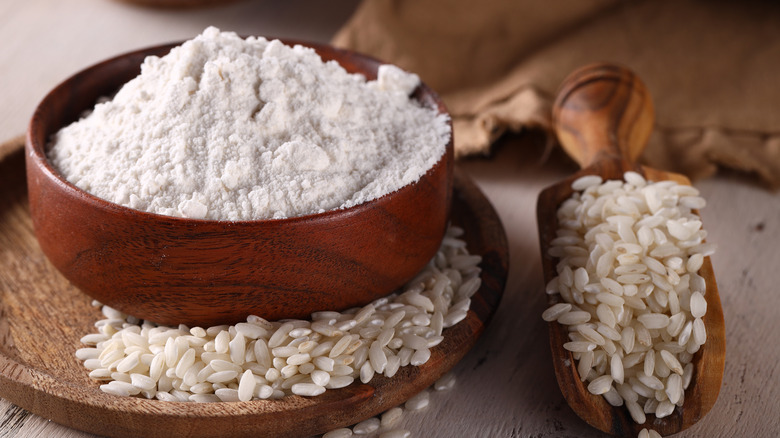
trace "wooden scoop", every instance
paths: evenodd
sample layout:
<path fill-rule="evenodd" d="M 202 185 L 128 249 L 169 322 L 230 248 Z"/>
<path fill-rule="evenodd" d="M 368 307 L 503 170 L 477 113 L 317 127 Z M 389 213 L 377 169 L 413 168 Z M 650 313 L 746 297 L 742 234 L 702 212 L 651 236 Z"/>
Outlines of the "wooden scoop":
<path fill-rule="evenodd" d="M 553 108 L 553 124 L 560 143 L 569 154 L 583 169 L 565 180 L 544 190 L 539 196 L 537 211 L 545 283 L 555 277 L 557 260 L 548 255 L 549 244 L 556 236 L 558 225 L 556 212 L 560 204 L 572 195 L 571 182 L 584 175 L 600 175 L 604 180 L 615 179 L 622 180 L 624 172 L 632 169 L 651 181 L 672 180 L 682 184 L 691 184 L 685 176 L 640 166 L 635 162 L 644 148 L 653 126 L 654 117 L 651 97 L 641 80 L 628 69 L 608 64 L 594 64 L 579 69 L 564 80 Z M 658 419 L 651 413 L 644 424 L 635 423 L 625 406 L 613 407 L 601 396 L 592 395 L 580 379 L 572 353 L 564 348 L 563 344 L 569 341 L 567 327 L 554 321 L 549 324 L 551 350 L 555 371 L 560 388 L 569 405 L 585 421 L 601 431 L 620 436 L 636 436 L 643 428 L 654 429 L 662 435 L 670 435 L 688 428 L 707 414 L 717 399 L 723 375 L 725 356 L 725 334 L 723 314 L 710 259 L 706 257 L 699 274 L 706 280 L 707 288 L 705 296 L 708 305 L 706 314 L 703 318 L 707 332 L 707 341 L 693 357 L 694 369 L 692 381 L 685 392 L 684 405 L 665 418 Z M 560 301 L 561 297 L 556 294 L 550 296 L 550 305 Z"/>

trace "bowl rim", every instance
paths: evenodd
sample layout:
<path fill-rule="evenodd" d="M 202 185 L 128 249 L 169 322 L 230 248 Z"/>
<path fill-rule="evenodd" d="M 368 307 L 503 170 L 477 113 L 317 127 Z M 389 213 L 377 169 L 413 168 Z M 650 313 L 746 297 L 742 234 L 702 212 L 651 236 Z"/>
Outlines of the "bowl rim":
<path fill-rule="evenodd" d="M 342 219 L 391 202 L 399 194 L 413 187 L 442 166 L 449 169 L 447 181 L 447 193 L 451 193 L 452 185 L 452 170 L 454 158 L 454 135 L 451 116 L 441 97 L 422 80 L 412 93 L 410 98 L 446 117 L 450 131 L 444 151 L 437 161 L 414 181 L 376 198 L 345 208 L 336 208 L 316 213 L 277 219 L 271 218 L 240 220 L 187 218 L 160 214 L 131 208 L 99 197 L 77 186 L 66 179 L 52 164 L 46 151 L 51 136 L 65 126 L 60 126 L 53 132 L 40 128 L 45 135 L 33 135 L 44 122 L 43 114 L 49 111 L 50 103 L 73 82 L 90 73 L 131 57 L 144 55 L 144 59 L 154 53 L 164 53 L 156 56 L 164 56 L 170 50 L 189 40 L 182 40 L 162 44 L 154 45 L 122 53 L 103 60 L 82 69 L 71 75 L 52 88 L 36 106 L 28 124 L 25 136 L 25 147 L 27 156 L 46 178 L 54 183 L 58 189 L 98 210 L 114 215 L 130 215 L 140 219 L 187 226 L 224 225 L 240 227 L 264 225 L 273 226 L 328 221 L 335 217 Z M 295 39 L 258 36 L 271 41 L 276 39 L 289 46 L 299 45 L 313 49 L 322 58 L 322 52 L 329 52 L 339 56 L 349 56 L 378 67 L 386 63 L 374 57 L 358 52 L 340 48 L 327 44 Z M 423 97 L 430 98 L 430 105 L 425 104 Z M 352 73 L 366 75 L 365 71 Z"/>

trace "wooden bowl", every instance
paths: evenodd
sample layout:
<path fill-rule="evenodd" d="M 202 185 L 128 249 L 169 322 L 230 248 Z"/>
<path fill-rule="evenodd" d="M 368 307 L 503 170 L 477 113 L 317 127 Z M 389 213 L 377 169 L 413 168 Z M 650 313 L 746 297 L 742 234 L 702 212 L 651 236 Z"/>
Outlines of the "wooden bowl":
<path fill-rule="evenodd" d="M 452 194 L 453 150 L 451 135 L 444 156 L 417 181 L 383 197 L 346 209 L 280 220 L 230 221 L 198 220 L 159 215 L 130 209 L 93 196 L 66 181 L 46 158 L 46 147 L 50 136 L 92 108 L 98 98 L 111 95 L 123 84 L 139 74 L 142 61 L 149 55 L 163 56 L 180 42 L 136 51 L 110 59 L 79 72 L 56 87 L 38 105 L 29 124 L 26 141 L 26 166 L 31 216 L 40 247 L 54 266 L 73 284 L 100 302 L 137 317 L 163 324 L 207 325 L 238 322 L 253 313 L 269 319 L 304 318 L 319 310 L 340 310 L 364 304 L 387 294 L 413 277 L 434 255 L 447 228 Z M 303 43 L 315 49 L 324 60 L 337 60 L 346 70 L 374 80 L 380 61 L 359 54 L 322 45 Z M 425 106 L 446 114 L 442 101 L 423 83 L 412 96 Z"/>

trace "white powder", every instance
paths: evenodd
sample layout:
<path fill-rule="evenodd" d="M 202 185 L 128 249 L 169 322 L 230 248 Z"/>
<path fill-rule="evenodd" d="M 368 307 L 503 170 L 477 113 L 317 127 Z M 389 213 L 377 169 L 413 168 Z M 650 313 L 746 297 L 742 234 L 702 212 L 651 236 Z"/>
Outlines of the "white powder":
<path fill-rule="evenodd" d="M 96 105 L 90 115 L 55 134 L 48 157 L 68 181 L 96 196 L 128 207 L 164 215 L 221 220 L 242 220 L 292 217 L 352 206 L 374 199 L 416 181 L 442 157 L 450 134 L 448 119 L 408 98 L 419 82 L 418 77 L 389 65 L 380 66 L 377 81 L 366 81 L 362 75 L 349 74 L 335 62 L 323 62 L 312 49 L 256 38 L 242 39 L 235 34 L 209 27 L 199 36 L 172 50 L 167 56 L 146 58 L 140 75 L 129 82 L 109 101 Z"/>

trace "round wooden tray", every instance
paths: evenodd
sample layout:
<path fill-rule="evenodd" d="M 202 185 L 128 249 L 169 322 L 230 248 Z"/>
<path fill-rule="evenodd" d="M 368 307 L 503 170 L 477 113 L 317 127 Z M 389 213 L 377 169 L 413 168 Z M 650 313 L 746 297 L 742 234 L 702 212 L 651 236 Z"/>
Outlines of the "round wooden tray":
<path fill-rule="evenodd" d="M 483 255 L 482 286 L 472 299 L 471 310 L 465 320 L 445 331 L 445 340 L 433 350 L 430 360 L 421 367 L 404 366 L 393 378 L 376 377 L 368 384 L 356 384 L 315 397 L 288 396 L 281 400 L 207 404 L 163 402 L 129 397 L 118 397 L 102 393 L 74 355 L 83 335 L 94 331 L 93 323 L 101 317 L 100 311 L 90 305 L 91 300 L 67 282 L 46 259 L 37 245 L 27 207 L 22 138 L 0 145 L 0 265 L 0 396 L 21 407 L 63 425 L 104 436 L 123 437 L 220 436 L 224 437 L 263 436 L 285 437 L 313 435 L 356 423 L 400 404 L 428 386 L 454 366 L 473 346 L 497 308 L 506 282 L 508 258 L 506 235 L 495 210 L 475 185 L 462 173 L 456 170 L 452 215 L 453 223 L 465 229 L 464 237 L 471 253 Z"/>

